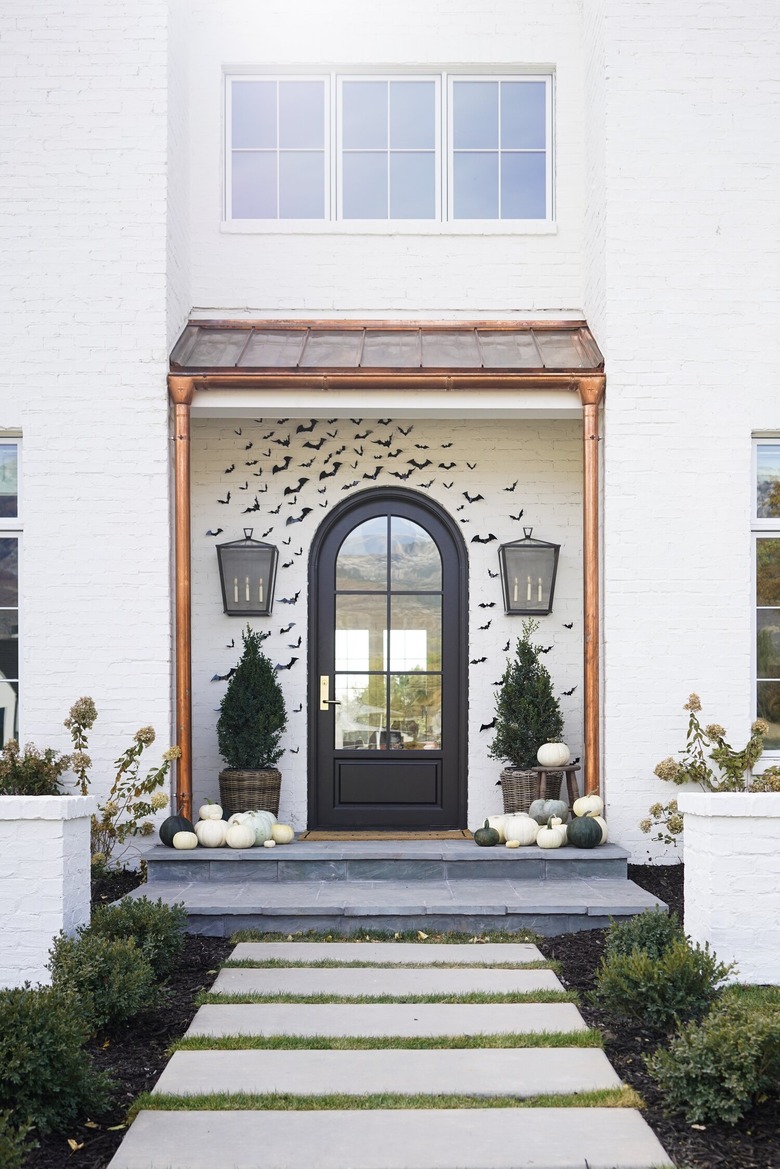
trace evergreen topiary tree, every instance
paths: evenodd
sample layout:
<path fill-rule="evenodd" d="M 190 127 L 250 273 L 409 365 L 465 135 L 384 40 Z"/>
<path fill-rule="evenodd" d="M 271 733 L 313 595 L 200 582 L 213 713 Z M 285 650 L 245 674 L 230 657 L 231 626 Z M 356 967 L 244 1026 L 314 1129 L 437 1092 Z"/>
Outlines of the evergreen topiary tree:
<path fill-rule="evenodd" d="M 530 619 L 523 622 L 522 635 L 517 642 L 515 659 L 508 662 L 496 700 L 495 737 L 489 748 L 491 758 L 505 761 L 514 769 L 525 770 L 537 766 L 536 750 L 545 742 L 560 740 L 563 732 L 563 720 L 549 673 L 540 660 L 541 646 L 531 643 L 531 636 L 539 627 L 538 622 Z"/>
<path fill-rule="evenodd" d="M 279 743 L 287 722 L 284 697 L 272 664 L 262 650 L 262 643 L 270 635 L 266 632 L 253 631 L 248 627 L 242 635 L 244 650 L 221 703 L 217 729 L 219 750 L 229 769 L 258 770 L 273 768 L 283 753 Z"/>

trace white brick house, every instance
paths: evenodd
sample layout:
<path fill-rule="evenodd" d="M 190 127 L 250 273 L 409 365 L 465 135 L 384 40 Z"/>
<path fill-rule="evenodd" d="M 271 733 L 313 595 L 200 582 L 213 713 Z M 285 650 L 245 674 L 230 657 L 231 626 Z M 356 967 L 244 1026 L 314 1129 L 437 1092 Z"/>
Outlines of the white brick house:
<path fill-rule="evenodd" d="M 3 328 L 0 332 L 0 450 L 6 499 L 0 517 L 4 735 L 65 747 L 62 720 L 75 697 L 91 693 L 101 711 L 94 744 L 105 773 L 135 727 L 151 721 L 163 737 L 175 735 L 176 685 L 172 423 L 166 380 L 170 355 L 188 321 L 503 324 L 586 321 L 605 358 L 606 392 L 600 416 L 600 661 L 598 774 L 615 838 L 644 860 L 649 846 L 637 825 L 651 800 L 668 795 L 652 767 L 681 743 L 685 696 L 697 689 L 709 714 L 740 740 L 754 717 L 780 707 L 777 651 L 757 662 L 757 629 L 776 632 L 780 595 L 756 607 L 755 542 L 780 536 L 780 519 L 756 511 L 756 462 L 771 475 L 780 429 L 774 360 L 780 313 L 780 170 L 771 143 L 780 112 L 777 79 L 780 16 L 771 0 L 730 1 L 706 13 L 688 0 L 584 0 L 397 3 L 386 10 L 348 0 L 292 3 L 48 0 L 24 14 L 0 16 Z M 308 725 L 314 715 L 307 603 L 312 539 L 337 505 L 366 489 L 399 485 L 385 460 L 380 479 L 367 482 L 384 433 L 402 436 L 400 463 L 440 456 L 403 484 L 462 528 L 469 582 L 465 771 L 470 825 L 496 805 L 497 764 L 487 757 L 494 690 L 520 623 L 502 612 L 496 548 L 529 527 L 562 547 L 554 609 L 540 630 L 575 754 L 583 754 L 582 411 L 575 390 L 389 389 L 386 394 L 312 388 L 308 383 L 243 388 L 236 382 L 195 390 L 192 401 L 192 768 L 195 796 L 216 795 L 216 711 L 242 623 L 222 613 L 213 535 L 237 539 L 246 523 L 280 547 L 280 569 L 267 646 L 280 671 L 290 713 L 281 808 L 298 828 L 307 824 L 310 772 Z M 320 113 L 319 139 L 280 119 L 266 142 L 261 112 L 305 84 Z M 407 110 L 407 139 L 371 140 L 369 112 L 382 87 Z M 319 474 L 349 450 L 321 496 Z M 501 109 L 503 138 L 490 139 L 492 108 Z M 312 419 L 326 445 L 306 449 Z M 410 141 L 430 111 L 430 138 Z M 767 759 L 780 751 L 776 714 Z"/>

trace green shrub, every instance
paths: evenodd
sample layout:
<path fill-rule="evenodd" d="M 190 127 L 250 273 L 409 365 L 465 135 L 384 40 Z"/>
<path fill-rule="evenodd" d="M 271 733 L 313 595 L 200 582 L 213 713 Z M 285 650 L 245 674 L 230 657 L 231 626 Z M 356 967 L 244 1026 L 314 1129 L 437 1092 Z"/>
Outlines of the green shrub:
<path fill-rule="evenodd" d="M 676 941 L 685 940 L 684 930 L 677 916 L 656 908 L 611 925 L 607 935 L 605 952 L 607 959 L 619 955 L 628 955 L 634 950 L 640 950 L 648 954 L 653 958 L 658 958 Z"/>
<path fill-rule="evenodd" d="M 144 896 L 137 899 L 126 897 L 116 905 L 99 907 L 94 911 L 90 927 L 91 934 L 107 938 L 133 938 L 151 966 L 158 979 L 165 978 L 175 967 L 184 947 L 184 932 L 187 922 L 187 915 L 182 905 L 169 906 L 160 899 L 154 902 Z"/>
<path fill-rule="evenodd" d="M 629 954 L 622 953 L 603 959 L 597 971 L 592 1001 L 611 1017 L 632 1019 L 653 1030 L 666 1030 L 675 1023 L 702 1016 L 714 1000 L 719 986 L 734 969 L 734 964 L 721 964 L 706 945 L 703 949 L 684 938 L 675 941 L 657 958 L 645 951 L 634 949 Z"/>
<path fill-rule="evenodd" d="M 718 1121 L 735 1124 L 760 1097 L 780 1094 L 780 1000 L 773 1008 L 736 1001 L 726 995 L 703 1021 L 684 1026 L 672 1040 L 668 1049 L 661 1049 L 646 1059 L 649 1071 L 658 1084 L 670 1111 L 683 1113 L 690 1124 Z"/>
<path fill-rule="evenodd" d="M 20 1124 L 14 1119 L 12 1111 L 0 1111 L 0 1164 L 5 1169 L 23 1169 L 24 1162 L 31 1147 L 27 1140 L 31 1125 L 24 1123 Z"/>
<path fill-rule="evenodd" d="M 60 754 L 52 748 L 46 748 L 42 751 L 32 744 L 27 744 L 23 751 L 16 740 L 11 740 L 0 750 L 0 795 L 32 795 L 36 796 L 61 795 L 60 778 L 70 768 L 71 758 Z"/>
<path fill-rule="evenodd" d="M 86 927 L 73 938 L 60 934 L 55 941 L 48 966 L 51 971 L 53 986 L 72 990 L 79 1000 L 92 1033 L 118 1026 L 154 1003 L 155 981 L 151 965 L 133 938 L 111 938 L 93 934 Z"/>
<path fill-rule="evenodd" d="M 104 1075 L 93 1070 L 83 1046 L 89 1036 L 89 1027 L 74 995 L 49 987 L 30 988 L 29 984 L 21 988 L 0 990 L 0 1107 L 11 1109 L 17 1124 L 31 1123 L 42 1132 L 61 1130 L 88 1109 L 92 1112 L 100 1111 L 108 1102 L 110 1082 Z"/>

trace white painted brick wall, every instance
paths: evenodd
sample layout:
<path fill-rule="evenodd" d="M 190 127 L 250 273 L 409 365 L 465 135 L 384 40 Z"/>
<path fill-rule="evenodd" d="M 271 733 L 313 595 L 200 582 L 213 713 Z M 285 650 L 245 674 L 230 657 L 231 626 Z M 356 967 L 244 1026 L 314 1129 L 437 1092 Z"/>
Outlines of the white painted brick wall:
<path fill-rule="evenodd" d="M 700 945 L 708 943 L 722 961 L 738 963 L 734 978 L 741 982 L 777 984 L 780 979 L 780 799 L 774 793 L 683 793 L 678 800 L 685 817 L 685 930 Z"/>
<path fill-rule="evenodd" d="M 51 979 L 46 967 L 49 951 L 56 935 L 62 930 L 71 935 L 90 921 L 90 818 L 98 804 L 93 797 L 42 797 L 2 796 L 0 800 L 0 987 L 20 986 L 26 981 L 49 984 Z"/>
<path fill-rule="evenodd" d="M 251 618 L 253 627 L 272 630 L 265 649 L 273 663 L 298 659 L 292 669 L 279 674 L 290 714 L 286 736 L 280 816 L 303 829 L 307 814 L 307 570 L 309 545 L 317 526 L 333 505 L 368 486 L 361 477 L 378 466 L 373 440 L 394 434 L 393 448 L 404 448 L 395 462 L 384 458 L 378 484 L 397 485 L 389 470 L 409 470 L 407 459 L 430 457 L 435 466 L 414 472 L 404 486 L 428 493 L 462 524 L 469 557 L 470 617 L 469 659 L 488 659 L 469 666 L 469 824 L 477 827 L 487 813 L 502 809 L 500 789 L 494 787 L 502 765 L 486 755 L 492 732 L 478 729 L 494 717 L 494 685 L 506 667 L 505 643 L 520 636 L 521 620 L 504 616 L 498 571 L 498 544 L 522 537 L 523 523 L 533 526 L 535 536 L 562 544 L 553 614 L 542 618 L 537 640 L 553 648 L 545 658 L 564 711 L 567 740 L 576 756 L 581 752 L 582 634 L 581 609 L 581 436 L 578 422 L 549 420 L 501 422 L 393 419 L 388 427 L 367 418 L 357 427 L 348 418 L 319 421 L 313 434 L 296 434 L 297 418 L 280 424 L 274 415 L 268 419 L 196 420 L 193 437 L 193 696 L 195 799 L 218 796 L 217 712 L 226 684 L 210 680 L 229 671 L 239 657 L 243 621 L 223 615 L 215 543 L 240 538 L 245 524 L 280 549 L 280 566 L 272 618 Z M 344 444 L 348 449 L 337 458 L 343 464 L 322 495 L 319 472 L 337 459 L 334 453 Z M 284 496 L 283 489 L 303 476 L 310 480 L 296 496 Z M 305 506 L 313 510 L 300 524 L 286 525 L 286 516 L 300 514 Z M 494 533 L 498 540 L 486 545 L 470 542 L 474 534 Z M 301 444 L 319 436 L 327 440 L 317 453 Z M 243 509 L 251 505 L 259 489 L 260 511 L 244 516 Z M 486 497 L 470 506 L 461 495 L 464 490 Z M 271 473 L 287 454 L 292 460 L 286 473 Z M 352 437 L 368 428 L 374 433 L 361 444 Z M 450 472 L 437 469 L 439 460 L 458 464 Z M 494 608 L 479 609 L 479 601 L 496 603 Z M 290 435 L 290 446 L 273 445 Z M 218 540 L 205 534 L 223 528 Z M 280 601 L 299 594 L 291 606 Z M 279 632 L 291 622 L 296 624 L 287 634 Z M 522 523 L 510 519 L 524 510 Z M 514 492 L 503 490 L 517 480 Z M 300 466 L 313 457 L 311 468 Z"/>
<path fill-rule="evenodd" d="M 543 6 L 524 0 L 450 0 L 435 4 L 404 0 L 389 6 L 341 0 L 326 5 L 314 2 L 249 4 L 242 0 L 196 0 L 188 5 L 190 152 L 193 302 L 198 306 L 260 311 L 260 315 L 363 315 L 374 312 L 397 315 L 529 313 L 577 307 L 582 303 L 581 287 L 584 143 L 580 3 L 576 0 L 551 0 Z M 441 235 L 297 234 L 226 234 L 220 231 L 223 153 L 222 74 L 227 71 L 267 66 L 312 69 L 363 64 L 370 68 L 412 64 L 421 71 L 486 64 L 555 69 L 556 101 L 557 234 L 549 235 Z"/>

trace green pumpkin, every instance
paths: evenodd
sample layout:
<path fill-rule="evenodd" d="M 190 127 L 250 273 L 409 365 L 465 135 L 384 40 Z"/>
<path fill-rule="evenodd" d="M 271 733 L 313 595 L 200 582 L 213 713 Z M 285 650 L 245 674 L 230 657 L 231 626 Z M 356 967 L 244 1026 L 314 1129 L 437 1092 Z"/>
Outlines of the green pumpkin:
<path fill-rule="evenodd" d="M 491 827 L 488 820 L 486 819 L 483 827 L 477 830 L 474 834 L 475 843 L 480 846 L 494 846 L 498 844 L 500 839 L 499 833 L 495 829 Z"/>
<path fill-rule="evenodd" d="M 573 819 L 567 828 L 567 843 L 575 847 L 586 849 L 593 848 L 600 844 L 602 836 L 601 826 L 589 815 Z"/>
<path fill-rule="evenodd" d="M 190 820 L 180 814 L 173 814 L 163 821 L 159 829 L 159 836 L 162 843 L 169 847 L 173 847 L 173 837 L 179 832 L 194 832 L 194 827 Z"/>
<path fill-rule="evenodd" d="M 569 809 L 567 801 L 553 799 L 538 799 L 531 803 L 528 814 L 541 826 L 546 826 L 551 817 L 560 818 L 564 823 L 568 819 Z"/>

